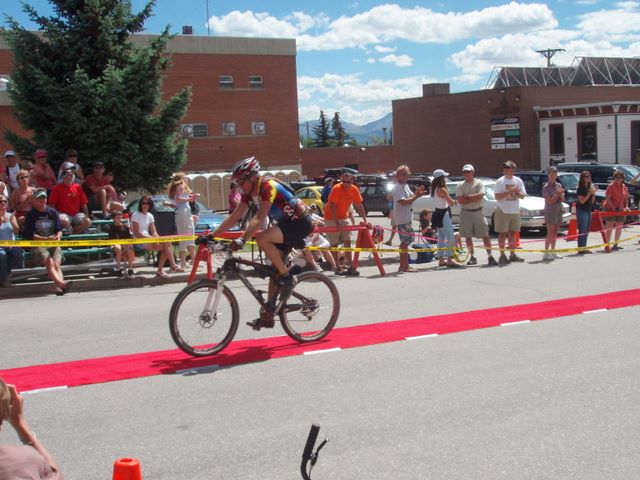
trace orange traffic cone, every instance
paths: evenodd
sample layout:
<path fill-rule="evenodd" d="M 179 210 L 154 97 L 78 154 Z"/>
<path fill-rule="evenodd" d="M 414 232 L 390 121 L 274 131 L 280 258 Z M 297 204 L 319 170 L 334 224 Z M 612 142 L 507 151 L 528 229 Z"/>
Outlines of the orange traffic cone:
<path fill-rule="evenodd" d="M 129 458 L 122 458 L 115 461 L 114 465 L 113 476 L 113 480 L 142 480 L 141 469 L 139 461 L 137 459 Z"/>
<path fill-rule="evenodd" d="M 516 232 L 515 235 L 515 248 L 521 248 L 520 237 L 520 232 Z"/>

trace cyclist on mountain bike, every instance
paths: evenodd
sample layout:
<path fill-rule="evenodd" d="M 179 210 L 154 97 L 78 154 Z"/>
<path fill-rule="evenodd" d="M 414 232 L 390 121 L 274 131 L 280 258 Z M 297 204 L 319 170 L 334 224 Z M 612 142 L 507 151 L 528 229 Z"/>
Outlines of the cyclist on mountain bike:
<path fill-rule="evenodd" d="M 293 279 L 285 265 L 283 252 L 285 245 L 304 246 L 303 239 L 311 233 L 314 227 L 307 206 L 276 179 L 259 175 L 260 164 L 253 156 L 235 163 L 232 173 L 232 180 L 240 187 L 242 195 L 239 205 L 220 225 L 212 234 L 214 238 L 240 222 L 249 209 L 250 203 L 256 204 L 258 208 L 257 212 L 249 221 L 245 230 L 240 237 L 232 242 L 232 250 L 240 250 L 248 239 L 254 236 L 258 245 L 265 253 L 278 273 L 277 281 L 282 296 L 288 295 L 292 290 Z M 273 318 L 269 321 L 257 319 L 247 324 L 256 329 L 263 327 L 273 327 Z M 278 223 L 257 233 L 267 217 Z M 271 297 L 272 284 L 270 285 L 269 299 Z"/>

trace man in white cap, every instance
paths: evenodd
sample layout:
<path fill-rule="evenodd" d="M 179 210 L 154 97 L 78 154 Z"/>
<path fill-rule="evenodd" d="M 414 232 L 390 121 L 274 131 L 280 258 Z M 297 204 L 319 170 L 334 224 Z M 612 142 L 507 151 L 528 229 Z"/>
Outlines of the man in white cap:
<path fill-rule="evenodd" d="M 18 188 L 18 184 L 17 175 L 21 168 L 17 160 L 16 153 L 12 150 L 7 150 L 4 155 L 7 162 L 7 165 L 4 170 L 4 176 L 11 190 Z"/>
<path fill-rule="evenodd" d="M 488 257 L 488 265 L 492 266 L 499 265 L 492 254 L 488 223 L 483 213 L 484 199 L 485 192 L 483 182 L 475 178 L 475 170 L 472 164 L 465 164 L 462 170 L 465 181 L 457 186 L 456 199 L 461 206 L 459 230 L 460 236 L 465 238 L 466 244 L 471 256 L 467 265 L 476 265 L 477 261 L 474 250 L 473 242 L 473 238 L 482 238 Z"/>
<path fill-rule="evenodd" d="M 527 194 L 524 184 L 520 178 L 514 175 L 516 168 L 516 163 L 510 160 L 503 163 L 503 169 L 504 175 L 497 180 L 494 189 L 497 206 L 494 213 L 495 223 L 495 229 L 499 236 L 498 240 L 500 251 L 499 265 L 506 265 L 512 262 L 524 262 L 524 259 L 515 254 L 516 242 L 516 233 L 520 232 L 521 223 L 519 211 L 520 202 Z M 508 247 L 510 254 L 508 258 L 505 253 L 505 244 L 508 237 Z"/>

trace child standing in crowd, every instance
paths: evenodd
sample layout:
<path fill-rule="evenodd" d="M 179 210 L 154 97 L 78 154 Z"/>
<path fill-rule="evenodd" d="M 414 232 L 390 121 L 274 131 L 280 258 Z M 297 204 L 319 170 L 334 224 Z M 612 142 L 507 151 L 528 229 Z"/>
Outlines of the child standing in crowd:
<path fill-rule="evenodd" d="M 121 277 L 125 276 L 125 269 L 122 265 L 124 255 L 127 265 L 126 276 L 130 277 L 134 275 L 133 266 L 135 262 L 135 256 L 134 249 L 132 244 L 126 244 L 122 245 L 118 244 L 112 247 L 114 252 L 115 266 L 116 274 Z M 123 213 L 115 209 L 111 214 L 113 222 L 109 229 L 109 239 L 128 239 L 133 238 L 129 226 L 123 223 Z"/>

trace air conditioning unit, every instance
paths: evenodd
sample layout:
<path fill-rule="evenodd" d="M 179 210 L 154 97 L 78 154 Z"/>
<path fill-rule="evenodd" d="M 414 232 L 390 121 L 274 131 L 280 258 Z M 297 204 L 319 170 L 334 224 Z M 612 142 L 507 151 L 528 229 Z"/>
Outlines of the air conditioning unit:
<path fill-rule="evenodd" d="M 223 123 L 223 135 L 226 135 L 231 136 L 236 135 L 236 124 L 233 122 L 226 122 L 228 123 Z"/>
<path fill-rule="evenodd" d="M 266 133 L 266 126 L 265 122 L 252 122 L 252 134 L 255 135 L 265 135 Z"/>
<path fill-rule="evenodd" d="M 191 124 L 182 124 L 180 127 L 180 132 L 183 137 L 193 137 L 193 131 L 194 133 L 193 125 Z"/>
<path fill-rule="evenodd" d="M 208 137 L 208 124 L 204 123 L 194 123 L 193 126 L 193 137 Z"/>

